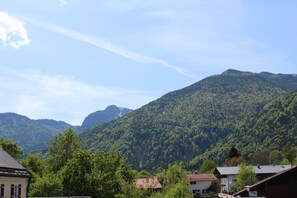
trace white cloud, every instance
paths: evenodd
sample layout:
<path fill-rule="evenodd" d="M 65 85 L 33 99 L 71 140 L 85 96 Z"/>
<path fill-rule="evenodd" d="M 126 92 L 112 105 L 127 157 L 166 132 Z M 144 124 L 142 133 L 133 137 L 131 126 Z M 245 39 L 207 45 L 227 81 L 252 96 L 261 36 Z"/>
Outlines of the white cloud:
<path fill-rule="evenodd" d="M 170 68 L 183 75 L 192 78 L 197 78 L 196 75 L 191 72 L 179 67 L 170 64 L 163 60 L 130 51 L 121 47 L 117 46 L 113 44 L 109 41 L 103 38 L 89 36 L 75 31 L 60 27 L 43 23 L 37 21 L 32 19 L 26 18 L 29 21 L 37 25 L 53 32 L 56 33 L 75 39 L 79 40 L 109 51 L 113 53 L 121 56 L 136 62 L 145 63 L 151 63 L 156 64 L 160 66 Z"/>
<path fill-rule="evenodd" d="M 1 105 L 0 103 L 0 112 L 13 112 L 28 116 L 29 117 L 34 119 L 43 118 L 48 118 L 65 121 L 72 124 L 80 124 L 88 114 L 103 108 L 109 105 L 114 104 L 135 109 L 153 100 L 154 98 L 145 92 L 120 88 L 91 85 L 81 82 L 71 77 L 50 75 L 35 71 L 18 71 L 0 67 L 0 93 L 6 93 L 4 94 L 0 94 Z"/>
<path fill-rule="evenodd" d="M 13 16 L 8 14 L 8 13 L 0 11 L 0 44 L 5 47 L 8 46 L 15 48 L 19 48 L 23 46 L 28 45 L 30 42 L 27 31 L 25 28 L 24 23 L 23 23 L 19 20 Z"/>

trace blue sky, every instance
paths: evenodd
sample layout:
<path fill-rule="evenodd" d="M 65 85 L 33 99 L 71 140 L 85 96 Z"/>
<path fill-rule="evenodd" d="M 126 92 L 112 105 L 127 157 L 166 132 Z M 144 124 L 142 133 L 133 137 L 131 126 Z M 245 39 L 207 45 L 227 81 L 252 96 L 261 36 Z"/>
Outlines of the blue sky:
<path fill-rule="evenodd" d="M 267 71 L 274 73 L 297 73 L 297 1 L 293 0 L 282 1 L 272 0 L 185 0 L 48 0 L 44 1 L 36 0 L 0 0 L 0 112 L 15 112 L 29 117 L 33 119 L 48 118 L 65 121 L 71 124 L 80 124 L 89 113 L 102 109 L 111 104 L 136 109 L 165 94 L 192 84 L 208 76 L 218 74 L 229 68 L 255 72 Z"/>

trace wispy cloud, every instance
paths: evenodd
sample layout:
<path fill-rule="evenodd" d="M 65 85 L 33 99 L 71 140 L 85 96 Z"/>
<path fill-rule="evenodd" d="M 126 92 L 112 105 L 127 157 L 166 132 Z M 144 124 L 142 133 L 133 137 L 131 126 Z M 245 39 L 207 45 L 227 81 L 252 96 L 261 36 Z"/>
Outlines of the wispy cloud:
<path fill-rule="evenodd" d="M 65 0 L 59 0 L 60 6 L 62 6 L 66 5 L 67 1 Z"/>
<path fill-rule="evenodd" d="M 0 93 L 6 93 L 4 94 L 0 94 L 1 105 L 0 103 L 0 112 L 15 112 L 35 119 L 40 118 L 49 118 L 63 120 L 72 124 L 81 124 L 84 117 L 90 113 L 100 109 L 103 109 L 110 104 L 114 104 L 131 108 L 137 108 L 146 103 L 154 99 L 150 94 L 142 91 L 119 88 L 94 85 L 81 82 L 69 76 L 53 75 L 45 74 L 38 71 L 26 70 L 21 71 L 0 67 Z"/>
<path fill-rule="evenodd" d="M 68 29 L 57 26 L 51 25 L 44 23 L 28 18 L 25 17 L 26 20 L 39 26 L 55 33 L 63 35 L 80 41 L 85 42 L 98 47 L 109 51 L 113 53 L 118 55 L 136 62 L 150 64 L 148 63 L 154 64 L 172 69 L 181 74 L 188 77 L 192 78 L 196 78 L 196 75 L 191 72 L 179 67 L 172 65 L 165 61 L 164 60 L 148 56 L 128 50 L 116 45 L 104 38 L 96 37 L 95 37 L 78 32 Z"/>
<path fill-rule="evenodd" d="M 30 42 L 27 31 L 25 28 L 24 23 L 23 23 L 19 20 L 13 16 L 8 14 L 8 13 L 0 11 L 0 44 L 5 47 L 8 46 L 15 48 L 19 48 L 23 46 L 28 45 Z"/>

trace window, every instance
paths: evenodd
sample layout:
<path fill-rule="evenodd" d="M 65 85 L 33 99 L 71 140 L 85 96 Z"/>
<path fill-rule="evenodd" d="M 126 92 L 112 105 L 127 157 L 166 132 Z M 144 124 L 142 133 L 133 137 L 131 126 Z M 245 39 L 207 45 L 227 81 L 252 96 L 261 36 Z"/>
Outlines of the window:
<path fill-rule="evenodd" d="M 21 198 L 21 184 L 12 184 L 11 187 L 11 198 Z"/>
<path fill-rule="evenodd" d="M 4 184 L 1 184 L 0 193 L 0 197 L 3 198 L 4 198 Z"/>
<path fill-rule="evenodd" d="M 203 189 L 202 192 L 202 194 L 208 194 L 209 192 L 209 190 L 207 189 Z"/>
<path fill-rule="evenodd" d="M 193 190 L 193 194 L 200 194 L 200 190 Z"/>

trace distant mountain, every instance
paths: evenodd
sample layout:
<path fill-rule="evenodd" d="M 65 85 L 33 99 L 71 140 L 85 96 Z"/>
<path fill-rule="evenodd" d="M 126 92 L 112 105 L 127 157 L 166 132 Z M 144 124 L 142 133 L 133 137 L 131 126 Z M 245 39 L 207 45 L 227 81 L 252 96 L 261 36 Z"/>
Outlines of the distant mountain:
<path fill-rule="evenodd" d="M 110 105 L 112 106 L 108 106 L 105 110 L 101 111 L 97 111 L 88 115 L 84 120 L 80 128 L 79 127 L 79 131 L 81 131 L 92 128 L 98 125 L 106 123 L 119 118 L 132 112 L 133 110 L 115 106 L 117 105 Z"/>
<path fill-rule="evenodd" d="M 296 89 L 297 75 L 275 75 L 268 73 L 263 73 L 259 74 L 248 72 L 244 72 L 233 70 L 228 70 L 219 75 L 211 76 L 183 89 L 171 92 L 133 112 L 124 117 L 86 131 L 81 136 L 85 141 L 85 147 L 91 151 L 108 151 L 110 150 L 122 152 L 126 158 L 127 162 L 132 164 L 134 168 L 143 169 L 155 170 L 160 167 L 164 167 L 168 164 L 177 161 L 183 161 L 188 165 L 193 158 L 201 155 L 213 146 L 216 142 L 225 138 L 236 130 L 238 124 L 249 118 L 254 116 L 268 103 L 277 98 L 286 94 L 292 89 Z"/>
<path fill-rule="evenodd" d="M 17 143 L 25 152 L 29 152 L 35 150 L 44 148 L 48 146 L 51 138 L 59 133 L 64 132 L 66 129 L 71 128 L 75 131 L 78 132 L 91 128 L 99 124 L 102 124 L 118 118 L 123 116 L 131 112 L 132 110 L 125 108 L 118 107 L 114 105 L 108 107 L 103 111 L 98 111 L 87 116 L 83 122 L 82 126 L 73 126 L 62 121 L 57 121 L 48 119 L 44 119 L 34 120 L 29 118 L 25 116 L 19 115 L 15 113 L 0 113 L 0 138 L 5 138 L 13 141 Z"/>
<path fill-rule="evenodd" d="M 4 138 L 9 139 L 15 142 L 26 151 L 42 148 L 48 145 L 50 139 L 57 134 L 64 131 L 68 128 L 74 127 L 62 121 L 46 120 L 47 119 L 39 120 L 32 120 L 25 116 L 20 115 L 13 113 L 0 113 L 0 138 Z"/>

